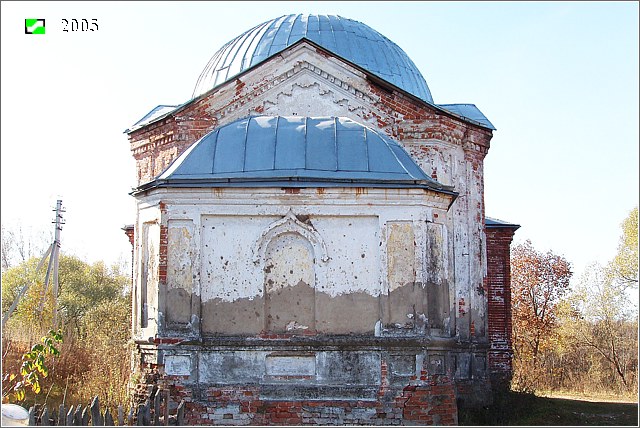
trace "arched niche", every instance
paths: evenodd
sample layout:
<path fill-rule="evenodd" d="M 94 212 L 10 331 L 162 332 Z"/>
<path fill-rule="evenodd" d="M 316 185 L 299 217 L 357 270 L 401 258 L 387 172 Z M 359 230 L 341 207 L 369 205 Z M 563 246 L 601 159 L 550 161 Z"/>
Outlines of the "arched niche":
<path fill-rule="evenodd" d="M 296 233 L 308 240 L 313 249 L 315 259 L 314 262 L 322 267 L 329 259 L 325 243 L 319 233 L 311 226 L 300 221 L 290 210 L 285 217 L 271 224 L 261 235 L 254 245 L 253 252 L 253 260 L 255 264 L 260 264 L 264 259 L 268 244 L 275 238 L 280 235 L 288 233 Z"/>
<path fill-rule="evenodd" d="M 316 289 L 318 282 L 324 279 L 324 266 L 328 260 L 326 247 L 321 237 L 311 225 L 302 222 L 290 211 L 284 218 L 270 225 L 257 242 L 254 248 L 254 263 L 261 264 L 264 275 L 264 309 L 265 331 L 278 333 L 311 332 L 315 331 L 316 316 L 315 311 Z"/>

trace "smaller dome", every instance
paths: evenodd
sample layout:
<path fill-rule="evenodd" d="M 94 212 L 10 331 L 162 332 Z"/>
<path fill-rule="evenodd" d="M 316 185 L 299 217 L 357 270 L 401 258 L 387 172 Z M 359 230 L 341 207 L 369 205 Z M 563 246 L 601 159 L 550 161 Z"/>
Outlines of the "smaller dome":
<path fill-rule="evenodd" d="M 427 176 L 398 143 L 374 130 L 345 117 L 258 116 L 241 119 L 213 130 L 196 142 L 173 162 L 156 180 L 143 186 L 139 190 L 155 187 L 226 187 L 230 186 L 257 187 L 420 187 L 452 193 L 450 186 L 444 186 Z"/>

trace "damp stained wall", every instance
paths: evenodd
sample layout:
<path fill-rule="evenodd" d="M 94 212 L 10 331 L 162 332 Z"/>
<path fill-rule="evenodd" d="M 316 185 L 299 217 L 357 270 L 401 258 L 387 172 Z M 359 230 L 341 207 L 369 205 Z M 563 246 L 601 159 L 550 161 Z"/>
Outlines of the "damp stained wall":
<path fill-rule="evenodd" d="M 347 334 L 352 333 L 373 335 L 396 329 L 411 334 L 432 326 L 441 332 L 444 314 L 449 312 L 448 292 L 453 280 L 447 267 L 450 256 L 443 224 L 434 222 L 434 217 L 443 218 L 452 197 L 418 189 L 374 189 L 335 188 L 331 189 L 300 189 L 296 195 L 279 189 L 156 190 L 140 201 L 148 207 L 140 210 L 142 225 L 150 224 L 158 242 L 160 226 L 167 225 L 166 281 L 147 282 L 148 293 L 155 296 L 159 333 L 174 330 L 190 335 L 257 335 L 262 332 Z M 145 270 L 162 268 L 145 262 L 150 245 L 141 245 L 137 250 L 137 264 Z"/>

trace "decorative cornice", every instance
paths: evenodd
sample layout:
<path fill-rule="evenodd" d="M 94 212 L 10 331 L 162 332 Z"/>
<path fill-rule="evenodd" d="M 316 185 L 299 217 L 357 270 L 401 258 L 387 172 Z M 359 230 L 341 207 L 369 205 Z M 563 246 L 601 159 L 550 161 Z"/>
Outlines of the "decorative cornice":
<path fill-rule="evenodd" d="M 228 100 L 216 100 L 217 102 L 211 102 L 208 109 L 214 118 L 221 119 L 242 107 L 247 105 L 247 103 L 262 96 L 272 89 L 283 84 L 287 80 L 299 75 L 308 74 L 319 77 L 328 85 L 345 94 L 349 94 L 363 103 L 368 103 L 371 109 L 375 109 L 375 105 L 378 101 L 369 94 L 362 91 L 306 60 L 302 60 L 295 63 L 292 67 L 280 74 L 253 87 L 251 91 L 235 97 L 235 99 L 227 104 L 223 103 Z M 252 110 L 260 113 L 269 101 L 264 99 L 261 104 L 255 106 Z M 349 103 L 349 98 L 334 97 L 334 102 L 337 104 Z M 364 107 L 347 106 L 350 111 L 357 110 Z M 290 96 L 295 85 L 303 86 L 295 82 L 288 91 Z M 211 99 L 215 100 L 217 94 L 213 93 Z"/>
<path fill-rule="evenodd" d="M 171 130 L 170 132 L 158 135 L 152 135 L 147 139 L 134 142 L 131 142 L 131 150 L 134 157 L 149 151 L 155 150 L 158 147 L 166 144 L 171 143 L 175 140 L 174 134 Z"/>
<path fill-rule="evenodd" d="M 410 140 L 438 140 L 458 146 L 462 145 L 462 139 L 456 136 L 452 133 L 440 131 L 430 131 L 426 130 L 414 131 L 410 131 L 402 130 L 401 133 L 402 136 L 401 141 Z"/>

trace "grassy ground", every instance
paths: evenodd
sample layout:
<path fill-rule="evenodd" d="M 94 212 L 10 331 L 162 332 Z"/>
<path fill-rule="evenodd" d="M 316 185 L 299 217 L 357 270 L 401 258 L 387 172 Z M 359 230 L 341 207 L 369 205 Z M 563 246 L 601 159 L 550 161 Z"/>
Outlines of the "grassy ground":
<path fill-rule="evenodd" d="M 459 409 L 459 425 L 518 425 L 541 426 L 584 426 L 588 425 L 613 426 L 638 426 L 638 403 L 631 403 L 588 401 L 580 399 L 540 397 L 530 394 L 510 392 L 496 397 L 494 404 L 480 409 Z"/>

